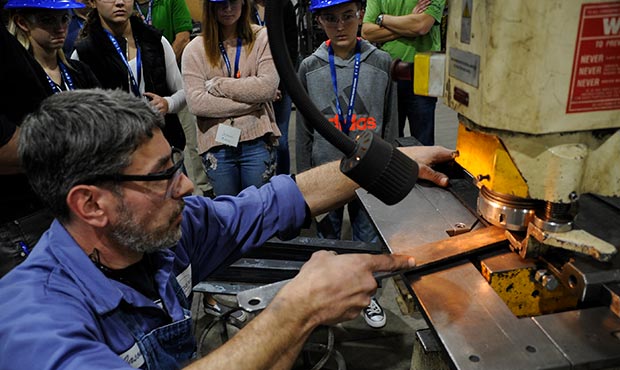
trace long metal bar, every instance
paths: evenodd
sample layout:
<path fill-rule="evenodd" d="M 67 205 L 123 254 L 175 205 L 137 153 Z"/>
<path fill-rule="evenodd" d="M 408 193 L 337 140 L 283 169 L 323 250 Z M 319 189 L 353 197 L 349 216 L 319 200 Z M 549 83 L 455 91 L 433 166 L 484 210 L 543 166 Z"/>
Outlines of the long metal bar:
<path fill-rule="evenodd" d="M 397 253 L 412 256 L 416 259 L 416 266 L 410 269 L 396 271 L 394 272 L 380 273 L 375 276 L 378 280 L 402 274 L 411 274 L 416 273 L 443 265 L 447 265 L 455 261 L 463 259 L 471 255 L 485 252 L 505 246 L 507 241 L 505 230 L 495 227 L 487 227 L 449 238 L 430 243 L 411 247 L 399 246 Z"/>
<path fill-rule="evenodd" d="M 475 253 L 481 253 L 505 245 L 506 239 L 504 230 L 497 228 L 491 227 L 459 235 L 449 239 L 427 244 L 416 250 L 420 253 L 416 258 L 417 264 L 414 268 L 376 274 L 375 278 L 379 281 L 386 278 L 402 274 L 413 274 L 442 265 L 447 265 L 452 262 L 464 258 Z M 237 299 L 240 307 L 249 312 L 254 312 L 263 309 L 270 303 L 277 293 L 289 280 L 286 280 L 237 293 Z"/>

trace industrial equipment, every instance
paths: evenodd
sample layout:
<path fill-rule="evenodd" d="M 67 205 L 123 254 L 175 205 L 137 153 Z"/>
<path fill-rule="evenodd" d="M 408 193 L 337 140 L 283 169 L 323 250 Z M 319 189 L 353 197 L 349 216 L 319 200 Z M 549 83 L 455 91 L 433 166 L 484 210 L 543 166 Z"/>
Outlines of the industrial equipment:
<path fill-rule="evenodd" d="M 620 262 L 617 252 L 620 242 L 620 130 L 620 1 L 545 1 L 525 0 L 517 2 L 450 0 L 445 63 L 445 97 L 448 105 L 459 114 L 457 145 L 461 175 L 453 175 L 450 191 L 418 186 L 399 205 L 385 207 L 363 191 L 357 192 L 391 251 L 415 256 L 441 244 L 441 238 L 473 230 L 503 228 L 508 242 L 496 252 L 445 264 L 431 272 L 411 273 L 404 275 L 451 367 L 462 369 L 586 369 L 620 367 L 620 334 L 619 303 Z"/>

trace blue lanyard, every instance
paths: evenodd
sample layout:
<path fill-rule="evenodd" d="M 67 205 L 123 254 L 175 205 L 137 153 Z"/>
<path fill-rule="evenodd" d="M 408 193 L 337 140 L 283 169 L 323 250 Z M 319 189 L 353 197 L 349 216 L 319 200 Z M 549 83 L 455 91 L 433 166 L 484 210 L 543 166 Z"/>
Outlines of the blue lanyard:
<path fill-rule="evenodd" d="M 150 0 L 148 6 L 148 11 L 146 16 L 146 18 L 142 12 L 140 4 L 136 1 L 135 4 L 136 9 L 146 24 L 151 25 L 152 25 L 152 12 L 153 0 Z"/>
<path fill-rule="evenodd" d="M 346 134 L 348 134 L 350 129 L 355 102 L 357 88 L 359 77 L 361 55 L 360 42 L 358 38 L 356 45 L 355 54 L 355 61 L 353 75 L 352 87 L 350 95 L 346 119 L 343 120 L 343 113 L 341 108 L 337 83 L 337 76 L 334 58 L 334 52 L 330 42 L 328 43 L 329 61 L 333 86 L 336 98 L 336 105 L 338 117 L 340 122 L 342 131 Z"/>
<path fill-rule="evenodd" d="M 111 33 L 107 30 L 105 30 L 108 37 L 114 46 L 118 54 L 122 60 L 125 65 L 127 69 L 130 81 L 130 87 L 135 96 L 141 97 L 141 95 L 139 87 L 140 83 L 141 73 L 141 57 L 140 48 L 136 40 L 136 44 L 137 52 L 136 59 L 138 80 L 136 80 L 129 64 L 117 41 Z"/>
<path fill-rule="evenodd" d="M 67 86 L 68 90 L 75 90 L 73 82 L 71 77 L 65 65 L 59 60 L 58 63 L 61 73 L 65 83 Z M 46 73 L 46 77 L 48 82 L 54 93 L 55 94 L 62 92 L 62 90 L 59 85 L 57 85 Z"/>
<path fill-rule="evenodd" d="M 222 42 L 219 43 L 220 51 L 222 55 L 225 64 L 227 68 L 229 77 L 240 78 L 239 65 L 240 56 L 241 52 L 242 44 L 242 39 L 237 37 L 237 41 L 236 56 L 234 70 L 234 76 L 232 73 L 231 68 L 230 61 L 225 48 Z"/>
<path fill-rule="evenodd" d="M 261 19 L 259 11 L 256 8 L 255 11 L 255 15 L 257 22 L 257 24 L 261 26 L 265 26 L 265 21 L 262 19 Z"/>

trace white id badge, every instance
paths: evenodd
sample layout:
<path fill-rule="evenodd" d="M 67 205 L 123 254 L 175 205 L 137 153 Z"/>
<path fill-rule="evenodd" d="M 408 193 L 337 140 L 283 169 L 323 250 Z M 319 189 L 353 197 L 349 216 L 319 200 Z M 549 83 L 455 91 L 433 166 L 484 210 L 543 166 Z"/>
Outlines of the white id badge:
<path fill-rule="evenodd" d="M 216 141 L 223 144 L 235 147 L 237 147 L 240 138 L 241 130 L 238 128 L 222 124 L 219 124 L 216 135 L 215 140 Z"/>

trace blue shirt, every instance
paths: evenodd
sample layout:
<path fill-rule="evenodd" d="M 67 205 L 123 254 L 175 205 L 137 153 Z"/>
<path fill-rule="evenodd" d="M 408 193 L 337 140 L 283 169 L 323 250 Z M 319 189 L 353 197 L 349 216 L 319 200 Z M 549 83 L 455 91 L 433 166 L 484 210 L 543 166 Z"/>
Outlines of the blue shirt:
<path fill-rule="evenodd" d="M 158 269 L 155 275 L 155 283 L 162 301 L 160 306 L 128 286 L 104 276 L 60 223 L 55 221 L 39 242 L 27 260 L 0 280 L 0 369 L 132 369 L 123 359 L 135 355 L 135 341 L 128 333 L 127 328 L 112 315 L 121 307 L 136 319 L 146 332 L 171 322 L 184 319 L 183 310 L 169 279 L 173 273 L 188 298 L 193 286 L 213 272 L 223 261 L 240 256 L 244 252 L 261 245 L 275 234 L 286 240 L 297 235 L 306 217 L 305 201 L 293 180 L 288 176 L 277 176 L 259 189 L 250 186 L 237 197 L 219 197 L 215 200 L 201 197 L 187 197 L 183 216 L 181 240 L 175 247 L 153 254 L 151 260 Z"/>

